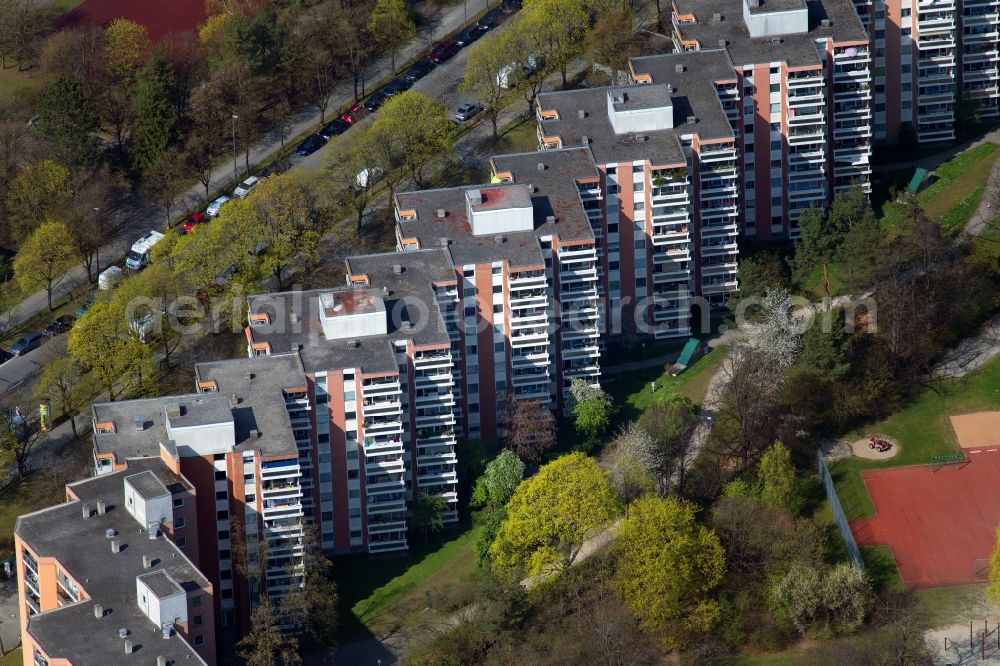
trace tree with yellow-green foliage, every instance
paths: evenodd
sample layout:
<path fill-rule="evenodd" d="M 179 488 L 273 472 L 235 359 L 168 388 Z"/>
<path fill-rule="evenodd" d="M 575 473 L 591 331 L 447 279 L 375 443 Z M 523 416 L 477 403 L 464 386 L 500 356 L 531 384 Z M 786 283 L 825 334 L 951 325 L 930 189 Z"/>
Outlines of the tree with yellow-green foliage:
<path fill-rule="evenodd" d="M 5 202 L 9 213 L 9 232 L 13 241 L 17 243 L 22 241 L 29 235 L 47 218 L 52 216 L 72 195 L 69 169 L 61 164 L 48 159 L 23 166 L 8 184 L 5 198 Z"/>
<path fill-rule="evenodd" d="M 709 630 L 720 618 L 720 605 L 711 595 L 726 573 L 725 552 L 715 532 L 696 521 L 695 506 L 684 500 L 673 498 L 644 497 L 634 501 L 620 527 L 617 540 L 619 550 L 617 586 L 627 604 L 636 615 L 644 628 L 662 635 L 671 647 L 682 647 L 693 638 Z"/>
<path fill-rule="evenodd" d="M 93 373 L 113 401 L 118 394 L 136 394 L 148 387 L 154 371 L 149 348 L 140 342 L 129 331 L 125 312 L 119 304 L 98 301 L 73 325 L 68 336 L 68 351 L 80 364 L 83 369 Z"/>
<path fill-rule="evenodd" d="M 384 165 L 384 169 L 399 168 L 420 190 L 427 186 L 425 170 L 444 156 L 453 144 L 455 127 L 442 104 L 420 92 L 407 91 L 390 99 L 382 108 L 368 131 L 373 145 L 381 147 L 379 154 L 390 155 L 389 163 Z"/>
<path fill-rule="evenodd" d="M 607 473 L 591 458 L 581 453 L 573 453 L 561 457 L 542 467 L 536 475 L 520 484 L 506 505 L 507 514 L 488 552 L 495 573 L 507 579 L 522 576 L 536 576 L 572 565 L 585 540 L 620 514 L 621 503 L 610 485 Z"/>
<path fill-rule="evenodd" d="M 764 453 L 758 465 L 757 473 L 761 500 L 766 505 L 787 510 L 792 510 L 795 497 L 795 486 L 796 482 L 795 469 L 792 464 L 790 450 L 779 441 L 776 442 Z"/>
<path fill-rule="evenodd" d="M 74 266 L 80 257 L 72 237 L 66 227 L 60 222 L 46 221 L 34 231 L 22 245 L 13 262 L 14 274 L 21 289 L 27 292 L 31 290 L 42 288 L 46 290 L 49 310 L 53 310 L 52 301 L 52 291 L 68 270 Z"/>
<path fill-rule="evenodd" d="M 150 42 L 148 33 L 145 27 L 125 18 L 116 18 L 105 30 L 105 65 L 107 72 L 119 82 L 127 87 L 134 79 L 136 73 L 145 61 L 150 48 Z"/>
<path fill-rule="evenodd" d="M 368 29 L 382 48 L 388 50 L 390 54 L 392 74 L 395 74 L 395 59 L 397 50 L 416 36 L 416 26 L 410 16 L 405 0 L 376 0 L 368 25 Z"/>
<path fill-rule="evenodd" d="M 498 139 L 498 120 L 500 112 L 505 108 L 515 93 L 513 87 L 516 81 L 510 80 L 514 75 L 511 69 L 511 59 L 505 33 L 499 32 L 487 36 L 469 47 L 463 79 L 460 85 L 461 90 L 474 96 L 479 102 L 485 115 L 490 119 L 494 140 Z"/>
<path fill-rule="evenodd" d="M 987 590 L 987 594 L 992 603 L 1000 606 L 1000 526 L 998 526 L 996 532 L 996 543 L 990 559 L 990 569 L 989 584 Z"/>

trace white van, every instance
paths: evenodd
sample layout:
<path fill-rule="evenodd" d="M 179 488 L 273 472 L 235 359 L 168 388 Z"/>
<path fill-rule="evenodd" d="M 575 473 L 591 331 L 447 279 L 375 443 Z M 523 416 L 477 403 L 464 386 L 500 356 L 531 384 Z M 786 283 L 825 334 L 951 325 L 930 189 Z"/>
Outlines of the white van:
<path fill-rule="evenodd" d="M 363 190 L 369 188 L 383 176 L 383 170 L 379 167 L 374 167 L 370 169 L 367 168 L 358 173 L 356 177 L 356 185 L 359 190 Z"/>
<path fill-rule="evenodd" d="M 164 234 L 156 231 L 150 231 L 133 244 L 126 260 L 126 267 L 131 270 L 136 271 L 141 270 L 150 263 L 151 257 L 151 250 L 154 245 L 164 238 Z"/>
<path fill-rule="evenodd" d="M 98 290 L 109 290 L 116 286 L 121 280 L 124 274 L 120 266 L 111 266 L 100 273 L 98 279 Z"/>

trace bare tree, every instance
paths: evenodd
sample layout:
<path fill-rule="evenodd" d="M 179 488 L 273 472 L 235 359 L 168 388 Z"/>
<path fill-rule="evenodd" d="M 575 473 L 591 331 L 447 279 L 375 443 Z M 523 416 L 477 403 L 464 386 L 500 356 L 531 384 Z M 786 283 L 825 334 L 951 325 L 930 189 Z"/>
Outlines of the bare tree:
<path fill-rule="evenodd" d="M 528 400 L 518 400 L 512 395 L 508 401 L 507 418 L 507 439 L 512 450 L 523 460 L 535 463 L 541 462 L 543 454 L 556 444 L 557 426 L 555 416 L 540 402 Z"/>

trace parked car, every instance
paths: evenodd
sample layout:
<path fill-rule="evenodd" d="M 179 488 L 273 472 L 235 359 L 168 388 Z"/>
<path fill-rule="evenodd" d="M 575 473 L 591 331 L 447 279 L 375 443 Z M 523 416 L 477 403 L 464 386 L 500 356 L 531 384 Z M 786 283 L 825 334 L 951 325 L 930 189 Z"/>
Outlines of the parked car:
<path fill-rule="evenodd" d="M 89 309 L 94 303 L 94 298 L 90 297 L 83 302 L 80 307 L 79 306 L 75 312 L 76 319 L 82 317 Z"/>
<path fill-rule="evenodd" d="M 43 334 L 48 337 L 53 337 L 60 334 L 68 332 L 76 318 L 72 315 L 63 315 L 53 321 L 44 329 Z"/>
<path fill-rule="evenodd" d="M 325 139 L 321 136 L 317 134 L 312 134 L 299 144 L 296 150 L 296 154 L 303 157 L 310 155 L 320 149 L 325 143 Z"/>
<path fill-rule="evenodd" d="M 98 290 L 105 291 L 112 289 L 118 285 L 124 277 L 124 272 L 121 266 L 113 265 L 101 271 L 98 276 Z"/>
<path fill-rule="evenodd" d="M 5 363 L 14 357 L 14 355 L 8 351 L 4 349 L 0 349 L 0 364 Z"/>
<path fill-rule="evenodd" d="M 515 12 L 520 10 L 522 6 L 522 0 L 503 0 L 501 7 L 501 11 L 505 14 L 511 14 Z"/>
<path fill-rule="evenodd" d="M 454 115 L 455 120 L 462 122 L 467 121 L 473 117 L 481 111 L 481 107 L 476 103 L 465 103 L 458 107 Z"/>
<path fill-rule="evenodd" d="M 390 97 L 405 91 L 412 87 L 413 83 L 405 78 L 401 76 L 392 81 L 383 88 L 383 92 Z"/>
<path fill-rule="evenodd" d="M 38 332 L 30 332 L 21 337 L 11 348 L 11 353 L 15 356 L 20 356 L 38 348 L 44 339 L 43 334 Z"/>
<path fill-rule="evenodd" d="M 385 94 L 381 91 L 377 91 L 368 98 L 364 103 L 364 107 L 367 111 L 372 112 L 376 111 L 385 101 L 387 98 Z"/>
<path fill-rule="evenodd" d="M 384 174 L 383 168 L 375 166 L 370 169 L 366 168 L 357 174 L 356 181 L 357 190 L 363 190 L 368 188 L 381 179 Z"/>
<path fill-rule="evenodd" d="M 350 128 L 350 123 L 340 118 L 338 118 L 323 126 L 319 133 L 324 139 L 328 140 L 334 136 L 340 135 Z"/>
<path fill-rule="evenodd" d="M 463 29 L 455 38 L 454 43 L 459 47 L 464 47 L 469 45 L 480 37 L 482 33 L 477 24 L 472 24 Z"/>
<path fill-rule="evenodd" d="M 255 176 L 250 176 L 237 186 L 233 193 L 236 198 L 242 199 L 248 196 L 250 192 L 258 186 L 261 179 Z"/>
<path fill-rule="evenodd" d="M 200 225 L 205 223 L 204 215 L 200 213 L 193 213 L 188 220 L 183 223 L 182 228 L 184 234 L 194 233 Z"/>
<path fill-rule="evenodd" d="M 434 65 L 428 59 L 422 59 L 413 64 L 403 75 L 409 81 L 414 82 L 426 75 L 433 69 Z"/>
<path fill-rule="evenodd" d="M 493 28 L 497 23 L 498 15 L 500 11 L 498 7 L 487 12 L 476 24 L 479 30 L 484 32 Z"/>
<path fill-rule="evenodd" d="M 209 218 L 217 217 L 223 205 L 230 201 L 230 197 L 223 195 L 218 198 L 209 204 L 206 210 L 206 213 Z"/>
<path fill-rule="evenodd" d="M 442 42 L 434 48 L 428 57 L 430 61 L 436 64 L 440 64 L 451 58 L 458 51 L 458 47 L 452 42 Z"/>
<path fill-rule="evenodd" d="M 352 124 L 361 118 L 364 112 L 364 107 L 359 103 L 354 103 L 348 110 L 341 114 L 340 119 L 350 124 Z"/>

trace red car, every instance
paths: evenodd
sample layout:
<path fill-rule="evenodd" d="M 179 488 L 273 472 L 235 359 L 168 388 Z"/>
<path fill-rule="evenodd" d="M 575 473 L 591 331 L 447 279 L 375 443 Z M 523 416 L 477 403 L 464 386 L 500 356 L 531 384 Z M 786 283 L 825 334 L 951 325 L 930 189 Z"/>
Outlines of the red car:
<path fill-rule="evenodd" d="M 458 52 L 458 48 L 453 42 L 442 42 L 434 48 L 428 57 L 430 61 L 436 64 L 442 63 L 452 57 Z"/>
<path fill-rule="evenodd" d="M 359 103 L 355 103 L 345 112 L 340 117 L 340 119 L 350 124 L 352 124 L 361 118 L 364 113 L 364 107 Z"/>
<path fill-rule="evenodd" d="M 183 225 L 183 232 L 186 234 L 194 233 L 196 231 L 197 227 L 204 223 L 204 216 L 200 213 L 194 213 Z"/>

